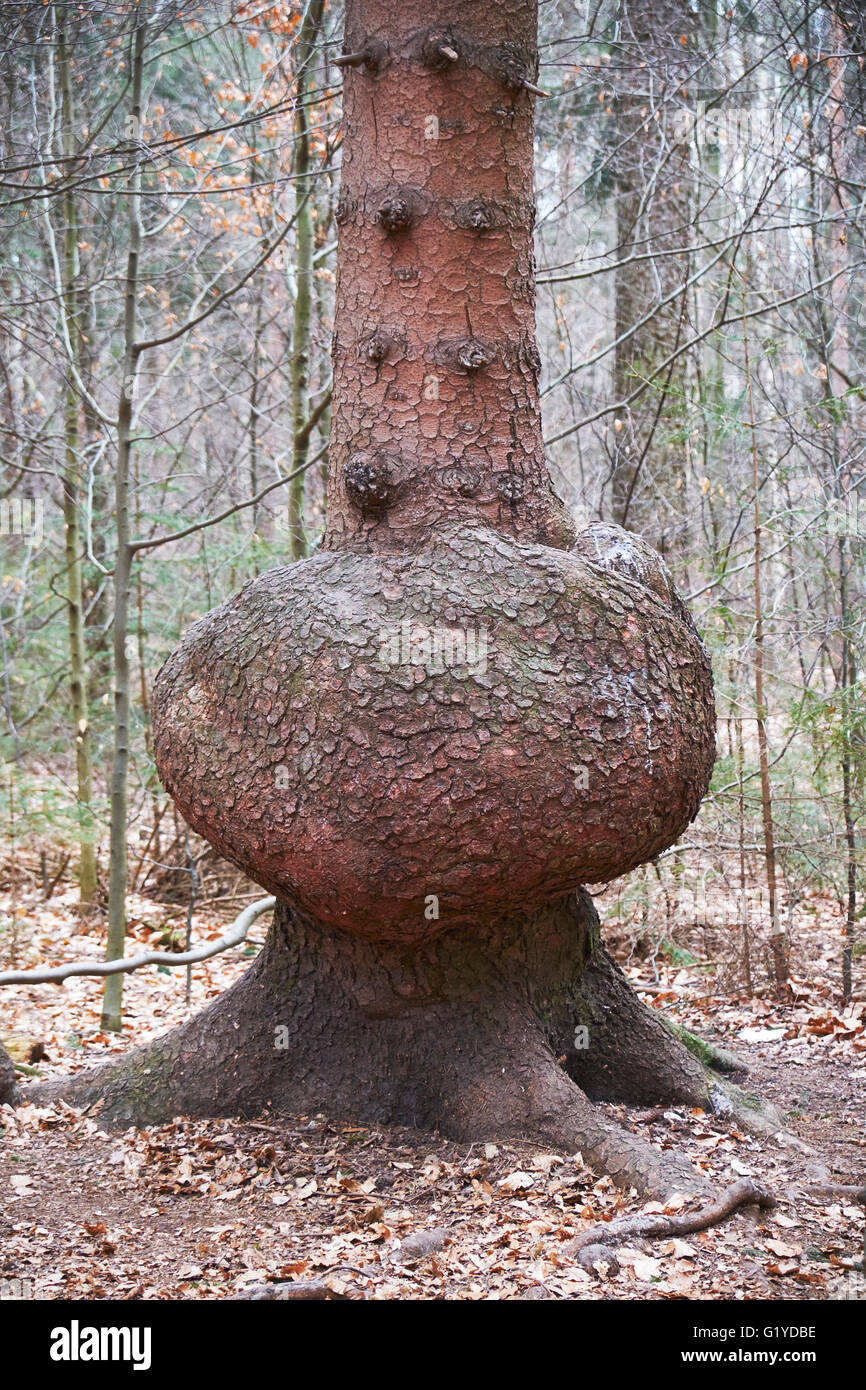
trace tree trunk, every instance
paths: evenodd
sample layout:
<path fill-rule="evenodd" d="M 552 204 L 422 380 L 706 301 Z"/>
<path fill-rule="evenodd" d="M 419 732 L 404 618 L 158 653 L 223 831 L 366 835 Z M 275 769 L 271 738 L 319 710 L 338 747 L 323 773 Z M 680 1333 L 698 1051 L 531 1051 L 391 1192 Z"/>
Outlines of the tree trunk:
<path fill-rule="evenodd" d="M 333 357 L 334 386 L 325 549 L 414 549 L 452 518 L 478 521 L 523 539 L 564 547 L 573 539 L 573 525 L 551 487 L 544 457 L 537 385 L 540 362 L 535 342 L 533 227 L 532 99 L 524 84 L 537 74 L 536 5 L 529 0 L 475 0 L 467 6 L 412 0 L 396 9 L 382 0 L 356 0 L 346 6 L 346 51 L 364 57 L 360 65 L 345 67 L 343 160 L 337 220 L 340 231 Z"/>
<path fill-rule="evenodd" d="M 99 1105 L 104 1122 L 126 1124 L 190 1114 L 253 1114 L 264 1108 L 437 1128 L 462 1140 L 521 1134 L 584 1157 L 620 1182 L 652 1192 L 701 1188 L 701 1175 L 612 1124 L 593 1099 L 709 1105 L 712 1089 L 700 1065 L 635 997 L 599 942 L 598 918 L 581 883 L 608 881 L 669 847 L 697 812 L 715 757 L 712 681 L 707 655 L 660 559 L 621 529 L 595 525 L 578 537 L 549 483 L 541 440 L 533 309 L 532 97 L 537 65 L 534 0 L 347 1 L 344 139 L 327 532 L 321 552 L 254 579 L 238 596 L 191 627 L 153 686 L 154 750 L 162 780 L 191 826 L 280 899 L 267 945 L 246 976 L 196 1019 L 106 1071 L 39 1090 Z"/>
<path fill-rule="evenodd" d="M 610 513 L 614 523 L 635 528 L 655 544 L 660 538 L 658 497 L 664 493 L 666 446 L 655 438 L 663 416 L 669 430 L 685 414 L 685 357 L 669 361 L 684 338 L 689 257 L 676 249 L 688 245 L 692 235 L 690 146 L 683 114 L 681 83 L 693 81 L 696 40 L 701 37 L 700 21 L 685 0 L 622 0 L 617 19 L 619 39 L 628 65 L 617 77 L 616 178 L 617 257 L 620 264 L 615 283 L 614 399 L 623 402 L 645 385 L 634 407 L 623 411 L 622 427 L 613 436 Z"/>
<path fill-rule="evenodd" d="M 312 921 L 281 901 L 265 948 L 244 978 L 193 1020 L 124 1060 L 107 1082 L 101 1070 L 76 1078 L 72 1088 L 76 1104 L 100 1103 L 100 1121 L 120 1126 L 165 1122 L 176 1114 L 256 1116 L 267 1107 L 295 1114 L 326 1112 L 338 1119 L 436 1129 L 460 1141 L 528 1136 L 563 1152 L 581 1151 L 587 1162 L 626 1184 L 648 1191 L 699 1191 L 705 1184 L 689 1165 L 619 1128 L 590 1102 L 599 1098 L 651 1105 L 661 1102 L 709 1107 L 709 1086 L 700 1064 L 635 996 L 600 942 L 597 916 L 588 895 L 581 891 L 531 916 L 498 923 L 474 935 L 437 936 L 419 948 L 367 942 Z M 71 1091 L 67 1082 L 40 1088 L 43 1100 Z"/>
<path fill-rule="evenodd" d="M 304 557 L 308 550 L 305 522 L 305 475 L 303 469 L 309 454 L 310 436 L 304 429 L 309 413 L 310 356 L 313 300 L 314 202 L 308 109 L 307 105 L 313 86 L 310 77 L 313 53 L 321 27 L 325 0 L 310 0 L 299 34 L 296 55 L 298 73 L 295 122 L 295 159 L 294 163 L 296 239 L 295 295 L 292 342 L 291 385 L 292 426 L 294 441 L 291 470 L 295 475 L 290 486 L 288 527 L 290 556 L 294 559 Z"/>
<path fill-rule="evenodd" d="M 754 671 L 756 726 L 758 744 L 765 868 L 767 880 L 774 982 L 778 990 L 783 989 L 788 979 L 788 956 L 785 930 L 778 907 L 775 835 L 767 726 L 767 711 L 764 694 L 765 655 L 763 605 L 761 572 L 762 558 L 762 529 L 757 437 L 748 332 L 745 314 L 745 280 L 743 290 L 743 330 L 744 356 L 752 455 L 753 529 L 753 587 L 755 616 L 754 639 L 755 648 Z"/>
<path fill-rule="evenodd" d="M 71 357 L 64 400 L 65 464 L 63 478 L 63 508 L 71 703 L 75 737 L 78 816 L 80 823 L 79 854 L 79 901 L 82 908 L 91 907 L 98 886 L 92 803 L 92 740 L 88 701 L 87 663 L 84 636 L 84 611 L 80 509 L 81 466 L 80 409 L 73 368 L 80 365 L 80 331 L 77 283 L 78 267 L 78 223 L 75 196 L 70 185 L 64 195 L 63 303 L 59 311 L 65 315 Z M 68 161 L 74 153 L 74 114 L 69 52 L 63 31 L 58 34 L 61 97 L 63 155 Z M 72 168 L 67 164 L 66 168 L 71 184 Z"/>
<path fill-rule="evenodd" d="M 826 385 L 832 442 L 833 494 L 837 509 L 839 620 L 841 647 L 840 671 L 842 808 L 846 856 L 846 890 L 843 902 L 845 920 L 842 959 L 842 996 L 845 1007 L 851 1003 L 853 992 L 853 961 L 856 933 L 857 881 L 857 828 L 853 797 L 855 774 L 854 754 L 858 729 L 862 717 L 856 703 L 857 662 L 850 608 L 849 583 L 850 562 L 849 529 L 854 532 L 851 498 L 858 502 L 852 467 L 851 416 L 857 398 L 849 398 L 851 309 L 849 303 L 851 279 L 847 236 L 840 236 L 837 225 L 832 223 L 827 238 L 830 262 L 836 275 L 829 292 L 830 323 L 823 309 L 818 320 L 822 331 L 821 353 L 827 373 Z M 838 55 L 827 61 L 830 78 L 829 95 L 833 103 L 831 147 L 834 175 L 830 212 L 850 218 L 845 192 L 850 178 L 847 155 L 850 138 L 846 130 L 846 110 L 862 80 L 858 64 Z M 844 54 L 848 39 L 844 5 L 833 21 L 833 40 L 837 55 Z M 814 238 L 813 257 L 818 257 L 819 238 Z"/>
<path fill-rule="evenodd" d="M 114 659 L 114 735 L 110 806 L 109 917 L 106 959 L 118 959 L 124 954 L 126 929 L 128 765 L 129 760 L 130 666 L 127 638 L 133 553 L 130 543 L 129 490 L 134 400 L 139 355 L 135 338 L 142 231 L 140 201 L 141 177 L 138 155 L 128 191 L 129 232 L 124 303 L 124 343 L 123 380 L 118 410 L 115 502 L 117 532 L 114 577 L 113 643 Z M 142 111 L 142 86 L 146 30 L 139 25 L 134 34 L 130 136 L 134 143 L 140 142 Z M 122 975 L 108 976 L 104 990 L 101 1027 L 111 1031 L 119 1031 L 122 1025 Z"/>

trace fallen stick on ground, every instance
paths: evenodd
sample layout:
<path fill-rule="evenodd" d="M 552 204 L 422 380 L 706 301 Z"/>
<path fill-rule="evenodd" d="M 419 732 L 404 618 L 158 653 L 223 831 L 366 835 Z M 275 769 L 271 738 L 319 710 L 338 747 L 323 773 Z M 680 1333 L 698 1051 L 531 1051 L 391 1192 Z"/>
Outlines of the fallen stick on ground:
<path fill-rule="evenodd" d="M 243 942 L 253 922 L 261 915 L 275 906 L 276 898 L 268 897 L 250 905 L 235 920 L 229 932 L 215 942 L 209 942 L 186 952 L 146 952 L 136 956 L 108 961 L 82 960 L 55 967 L 16 971 L 0 972 L 0 985 L 53 983 L 62 982 L 71 976 L 107 976 L 131 971 L 152 964 L 175 968 L 200 962 Z"/>

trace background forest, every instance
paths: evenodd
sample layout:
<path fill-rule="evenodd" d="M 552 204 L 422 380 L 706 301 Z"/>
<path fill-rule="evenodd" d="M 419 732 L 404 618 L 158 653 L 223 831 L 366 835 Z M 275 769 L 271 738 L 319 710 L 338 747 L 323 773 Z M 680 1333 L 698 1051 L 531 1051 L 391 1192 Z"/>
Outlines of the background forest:
<path fill-rule="evenodd" d="M 545 430 L 552 481 L 579 524 L 603 518 L 639 532 L 663 553 L 713 655 L 720 749 L 711 792 L 684 842 L 606 893 L 605 919 L 619 918 L 643 953 L 692 964 L 697 942 L 727 989 L 776 990 L 802 967 L 801 936 L 819 918 L 838 999 L 863 998 L 862 867 L 864 601 L 864 354 L 866 350 L 866 20 L 858 4 L 778 0 L 541 0 L 541 98 L 536 102 L 537 302 Z M 2 803 L 7 889 L 28 878 L 46 900 L 74 880 L 93 930 L 119 955 L 132 894 L 175 904 L 191 930 L 202 907 L 235 908 L 257 894 L 179 821 L 155 774 L 148 721 L 151 681 L 187 625 L 264 569 L 310 553 L 323 531 L 330 397 L 329 354 L 339 191 L 341 11 L 338 3 L 187 5 L 3 4 L 0 97 L 0 437 Z M 0 922 L 0 963 L 19 964 L 15 907 Z"/>

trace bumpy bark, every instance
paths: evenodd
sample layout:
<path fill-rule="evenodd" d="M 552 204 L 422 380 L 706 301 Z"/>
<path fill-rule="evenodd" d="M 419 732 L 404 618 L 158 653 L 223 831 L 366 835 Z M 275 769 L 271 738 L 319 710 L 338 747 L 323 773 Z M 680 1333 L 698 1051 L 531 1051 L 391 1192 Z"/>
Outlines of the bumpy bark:
<path fill-rule="evenodd" d="M 2 1045 L 0 1045 L 0 1104 L 14 1104 L 18 1098 L 17 1078 L 14 1064 Z"/>
<path fill-rule="evenodd" d="M 576 884 L 609 881 L 673 843 L 696 813 L 715 755 L 710 665 L 693 627 L 676 604 L 619 569 L 637 552 L 629 543 L 590 546 L 596 565 L 560 550 L 525 546 L 489 530 L 454 524 L 415 552 L 394 554 L 322 553 L 303 563 L 268 572 L 194 626 L 161 672 L 154 694 L 155 751 L 163 781 L 192 825 L 269 891 L 284 895 L 319 919 L 371 937 L 409 940 L 513 911 L 529 911 Z M 452 666 L 432 646 L 436 637 L 470 638 L 470 651 Z M 439 900 L 436 919 L 424 914 L 431 894 Z"/>
<path fill-rule="evenodd" d="M 99 1105 L 107 1123 L 158 1121 L 176 1114 L 253 1114 L 265 1107 L 435 1128 L 464 1140 L 521 1134 L 585 1157 L 620 1182 L 652 1191 L 701 1187 L 695 1172 L 609 1123 L 589 1097 L 710 1104 L 702 1067 L 636 999 L 598 941 L 598 920 L 581 883 L 610 880 L 669 846 L 695 814 L 709 779 L 714 749 L 712 682 L 706 653 L 659 557 L 618 528 L 594 527 L 577 538 L 547 479 L 541 442 L 533 322 L 531 85 L 536 67 L 534 0 L 347 0 L 345 122 L 328 525 L 321 553 L 262 576 L 194 627 L 160 673 L 154 693 L 154 749 L 162 778 L 192 825 L 280 899 L 268 945 L 243 980 L 195 1020 L 111 1070 L 41 1091 Z"/>
<path fill-rule="evenodd" d="M 38 1088 L 43 1103 L 59 1096 L 97 1109 L 104 1124 L 164 1122 L 176 1114 L 258 1116 L 266 1106 L 300 1115 L 320 1112 L 367 1123 L 412 1125 L 442 1132 L 460 1140 L 528 1136 L 567 1152 L 582 1151 L 586 1160 L 624 1184 L 648 1191 L 701 1191 L 705 1182 L 686 1164 L 617 1127 L 592 1105 L 587 1094 L 650 1104 L 665 1101 L 709 1106 L 707 1081 L 699 1064 L 636 998 L 600 944 L 598 919 L 589 896 L 581 890 L 530 917 L 516 916 L 472 933 L 454 932 L 412 947 L 370 942 L 318 923 L 280 902 L 267 945 L 244 979 L 190 1022 L 114 1067 Z"/>
<path fill-rule="evenodd" d="M 262 576 L 193 628 L 158 677 L 154 697 L 155 754 L 162 778 L 191 824 L 258 881 L 318 919 L 374 939 L 409 941 L 539 908 L 562 891 L 621 875 L 671 844 L 694 816 L 708 783 L 714 752 L 712 685 L 707 656 L 657 557 L 609 527 L 577 540 L 545 472 L 535 375 L 531 85 L 537 69 L 535 0 L 406 0 L 349 0 L 346 10 L 344 128 L 328 519 L 322 553 Z"/>
<path fill-rule="evenodd" d="M 370 54 L 369 62 L 347 70 L 344 85 L 344 147 L 338 217 L 340 236 L 334 343 L 334 404 L 325 548 L 412 549 L 426 541 L 430 530 L 455 517 L 555 546 L 568 546 L 573 533 L 570 518 L 549 483 L 542 443 L 534 314 L 532 100 L 522 83 L 536 75 L 536 5 L 526 0 L 400 0 L 349 0 L 346 6 L 346 52 Z"/>

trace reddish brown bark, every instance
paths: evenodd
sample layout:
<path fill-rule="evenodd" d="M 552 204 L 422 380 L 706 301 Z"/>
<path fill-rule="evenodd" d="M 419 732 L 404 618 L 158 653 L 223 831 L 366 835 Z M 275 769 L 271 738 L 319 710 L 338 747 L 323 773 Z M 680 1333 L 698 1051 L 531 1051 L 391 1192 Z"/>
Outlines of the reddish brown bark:
<path fill-rule="evenodd" d="M 383 0 L 347 0 L 344 155 L 328 532 L 322 553 L 262 576 L 192 628 L 157 678 L 153 704 L 155 753 L 162 778 L 191 824 L 281 900 L 268 945 L 245 979 L 198 1018 L 104 1077 L 79 1078 L 62 1093 L 99 1102 L 112 1123 L 192 1113 L 249 1113 L 264 1105 L 435 1127 L 461 1138 L 520 1133 L 584 1155 L 619 1181 L 649 1190 L 701 1185 L 693 1172 L 609 1124 L 587 1097 L 710 1103 L 702 1069 L 636 1000 L 600 945 L 593 905 L 577 884 L 608 879 L 662 851 L 697 812 L 715 754 L 712 682 L 705 650 L 657 555 L 618 528 L 594 527 L 577 539 L 546 478 L 538 411 L 532 297 L 531 83 L 536 73 L 535 4 L 528 0 L 385 4 Z M 460 634 L 461 656 L 431 650 L 432 634 Z M 425 140 L 425 119 L 437 117 L 439 140 Z"/>
<path fill-rule="evenodd" d="M 399 1124 L 439 1130 L 459 1140 L 530 1135 L 558 1150 L 583 1153 L 585 1160 L 623 1184 L 649 1191 L 701 1191 L 705 1181 L 676 1155 L 659 1155 L 647 1142 L 621 1129 L 591 1105 L 584 1088 L 612 1099 L 709 1105 L 707 1084 L 700 1065 L 635 997 L 599 942 L 598 917 L 588 896 L 582 892 L 527 918 L 517 916 L 470 935 L 456 932 L 412 948 L 371 943 L 322 926 L 282 903 L 264 951 L 241 981 L 196 1018 L 128 1058 L 107 1076 L 103 1069 L 39 1090 L 43 1104 L 63 1095 L 81 1105 L 95 1104 L 102 1122 L 120 1126 L 163 1121 L 177 1114 L 255 1116 L 266 1106 L 299 1115 L 321 1112 L 369 1124 Z M 577 1026 L 587 1027 L 591 1046 L 584 1050 Z"/>
<path fill-rule="evenodd" d="M 534 311 L 532 97 L 520 83 L 537 75 L 536 6 L 524 0 L 433 1 L 347 0 L 346 52 L 375 51 L 377 62 L 345 70 L 343 167 L 339 207 L 340 241 L 334 341 L 334 402 L 326 548 L 415 549 L 449 518 L 478 522 L 523 539 L 560 547 L 571 543 L 573 524 L 549 483 L 541 435 Z"/>
<path fill-rule="evenodd" d="M 604 882 L 653 857 L 675 840 L 697 811 L 715 756 L 712 684 L 707 656 L 657 557 L 623 532 L 595 530 L 567 554 L 570 532 L 545 470 L 536 387 L 533 296 L 532 99 L 523 85 L 536 76 L 535 5 L 526 1 L 388 5 L 384 0 L 349 0 L 346 23 L 345 110 L 328 522 L 324 551 L 302 565 L 269 572 L 194 627 L 160 674 L 154 697 L 155 751 L 163 781 L 192 825 L 256 880 L 319 919 L 374 938 L 408 940 L 537 906 L 578 883 Z M 472 645 L 472 659 L 447 661 L 423 654 L 435 636 Z"/>
<path fill-rule="evenodd" d="M 490 530 L 445 528 L 414 554 L 365 556 L 332 552 L 260 577 L 230 603 L 196 624 L 160 674 L 154 696 L 155 746 L 161 777 L 191 824 L 262 885 L 324 921 L 373 938 L 410 940 L 517 911 L 530 911 L 578 883 L 610 880 L 665 849 L 693 818 L 709 777 L 714 752 L 711 678 L 707 657 L 680 605 L 607 565 L 626 567 L 638 549 L 606 527 L 580 539 L 596 563 L 554 549 L 528 549 Z M 418 653 L 427 633 L 484 633 L 486 656 L 454 664 L 407 662 L 401 649 L 413 635 Z"/>

